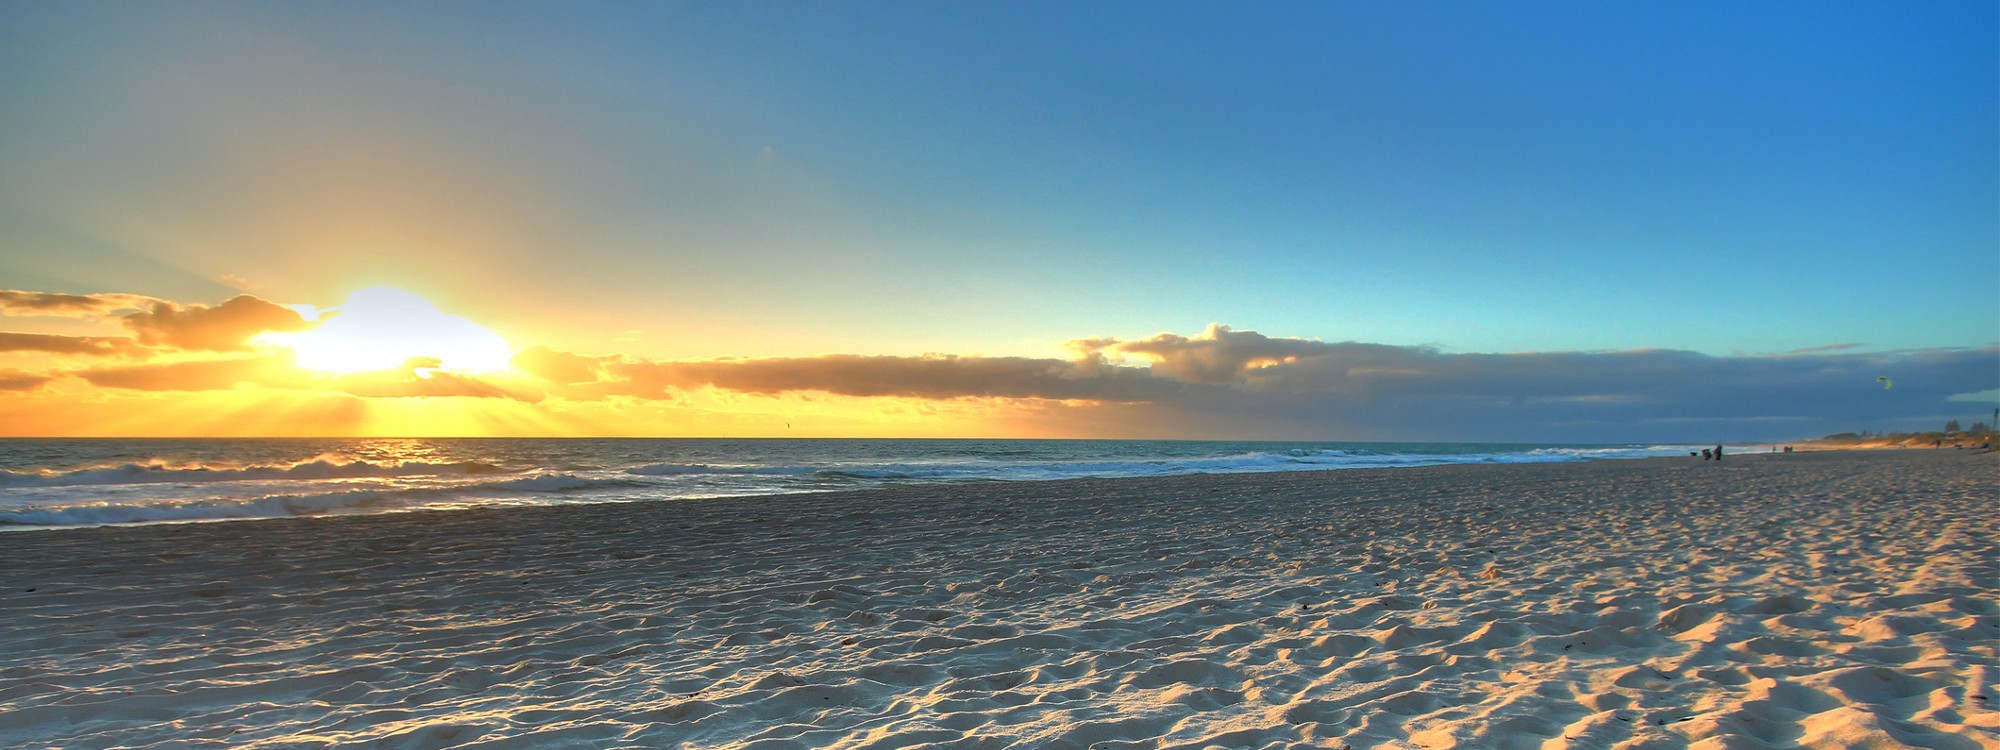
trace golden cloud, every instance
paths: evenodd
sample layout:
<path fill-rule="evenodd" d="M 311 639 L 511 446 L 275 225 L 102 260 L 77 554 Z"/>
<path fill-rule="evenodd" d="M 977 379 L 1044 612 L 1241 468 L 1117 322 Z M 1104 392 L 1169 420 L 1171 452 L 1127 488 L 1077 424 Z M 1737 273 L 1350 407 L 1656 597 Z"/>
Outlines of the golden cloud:
<path fill-rule="evenodd" d="M 1183 384 L 1155 377 L 1135 368 L 1115 368 L 1064 360 L 1015 357 L 893 356 L 828 355 L 819 357 L 700 361 L 694 362 L 608 361 L 599 365 L 611 377 L 598 385 L 594 392 L 650 398 L 666 397 L 669 390 L 712 386 L 723 390 L 767 395 L 809 391 L 856 397 L 896 397 L 933 399 L 988 398 L 1114 401 L 1144 401 L 1162 398 L 1181 389 Z"/>
<path fill-rule="evenodd" d="M 610 358 L 599 358 L 552 350 L 544 346 L 537 345 L 525 348 L 514 354 L 510 363 L 516 368 L 552 383 L 563 384 L 593 383 L 602 377 L 601 365 Z"/>
<path fill-rule="evenodd" d="M 313 328 L 318 322 L 305 320 L 298 312 L 250 295 L 241 295 L 214 307 L 195 304 L 184 306 L 165 301 L 155 301 L 148 310 L 123 316 L 123 323 L 136 334 L 140 344 L 219 352 L 248 350 L 251 337 L 268 332 L 296 332 Z"/>
<path fill-rule="evenodd" d="M 532 388 L 506 386 L 492 380 L 430 369 L 436 363 L 417 358 L 398 369 L 342 374 L 314 373 L 298 369 L 288 356 L 267 355 L 241 358 L 209 359 L 80 370 L 71 373 L 100 388 L 149 391 L 206 391 L 229 390 L 244 386 L 340 393 L 370 398 L 465 397 L 507 399 L 532 403 L 542 400 L 543 394 Z"/>
<path fill-rule="evenodd" d="M 81 317 L 105 316 L 123 310 L 142 309 L 162 301 L 155 298 L 140 295 L 113 293 L 84 295 L 13 290 L 0 290 L 0 314 Z"/>
<path fill-rule="evenodd" d="M 312 386 L 310 377 L 295 368 L 287 357 L 257 356 L 240 358 L 196 360 L 80 370 L 72 373 L 97 387 L 152 391 L 183 391 L 228 390 L 244 384 L 299 388 Z"/>
<path fill-rule="evenodd" d="M 1213 323 L 1201 334 L 1191 337 L 1165 332 L 1140 341 L 1105 338 L 1076 340 L 1069 343 L 1070 348 L 1092 358 L 1102 358 L 1107 353 L 1138 355 L 1150 361 L 1154 370 L 1184 382 L 1226 386 L 1240 382 L 1253 370 L 1333 354 L 1337 346 L 1309 340 L 1268 337 L 1253 331 L 1235 331 L 1225 324 Z"/>
<path fill-rule="evenodd" d="M 47 376 L 40 375 L 19 370 L 0 370 L 0 391 L 26 391 L 38 388 L 53 379 Z"/>
<path fill-rule="evenodd" d="M 132 356 L 144 353 L 144 349 L 134 339 L 121 337 L 78 336 L 26 333 L 0 332 L 0 352 L 35 352 L 99 356 Z"/>

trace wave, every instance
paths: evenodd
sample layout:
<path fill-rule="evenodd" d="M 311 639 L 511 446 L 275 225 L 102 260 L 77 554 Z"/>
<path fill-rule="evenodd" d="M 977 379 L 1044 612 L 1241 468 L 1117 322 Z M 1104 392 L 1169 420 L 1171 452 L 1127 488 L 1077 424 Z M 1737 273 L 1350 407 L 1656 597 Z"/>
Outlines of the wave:
<path fill-rule="evenodd" d="M 439 487 L 360 489 L 324 493 L 274 494 L 240 498 L 216 497 L 188 500 L 163 500 L 158 498 L 45 506 L 0 510 L 0 525 L 57 526 L 311 516 L 362 510 L 412 509 L 433 506 L 461 507 L 481 504 L 481 497 L 497 494 L 567 493 L 586 490 L 635 486 L 632 481 L 620 479 L 594 479 L 567 474 L 544 474 L 522 478 Z"/>
<path fill-rule="evenodd" d="M 1466 463 L 1536 463 L 1678 455 L 1686 450 L 1677 446 L 1603 448 L 1541 448 L 1516 452 L 1441 453 L 1376 451 L 1361 449 L 1297 449 L 1251 452 L 1220 456 L 1150 457 L 1121 460 L 1090 460 L 1013 462 L 985 460 L 908 463 L 855 464 L 821 467 L 727 467 L 714 469 L 694 464 L 673 465 L 670 472 L 659 465 L 626 470 L 634 474 L 686 476 L 714 475 L 766 475 L 799 478 L 831 483 L 1009 481 L 1039 481 L 1079 478 L 1105 478 L 1344 469 L 1410 467 Z"/>
<path fill-rule="evenodd" d="M 357 478 L 376 478 L 433 475 L 471 475 L 509 473 L 509 469 L 478 462 L 457 463 L 340 461 L 321 458 L 289 465 L 264 465 L 241 467 L 177 466 L 158 461 L 89 468 L 65 472 L 20 472 L 0 470 L 0 488 L 163 483 L 197 483 L 268 480 L 315 480 Z"/>
<path fill-rule="evenodd" d="M 579 490 L 639 486 L 634 481 L 619 479 L 593 479 L 567 474 L 544 474 L 524 478 L 483 484 L 473 486 L 479 489 L 501 490 L 519 492 L 542 493 L 571 492 Z"/>
<path fill-rule="evenodd" d="M 491 462 L 376 462 L 347 459 L 331 453 L 298 463 L 249 465 L 170 464 L 160 459 L 63 471 L 1 471 L 0 526 L 13 528 L 282 517 L 491 506 L 685 499 L 878 488 L 895 485 L 1025 481 L 1400 467 L 1463 463 L 1528 463 L 1686 455 L 1686 446 L 1519 446 L 1468 444 L 1363 444 L 1284 446 L 1232 443 L 1212 452 L 1204 445 L 1121 443 L 1106 452 L 1091 444 L 1090 456 L 1046 447 L 923 455 L 891 451 L 860 457 L 799 450 L 770 463 L 698 460 L 621 465 L 610 455 L 567 455 L 546 451 L 489 452 Z M 534 466 L 539 469 L 511 471 L 496 464 Z"/>
<path fill-rule="evenodd" d="M 75 505 L 38 507 L 0 511 L 0 524 L 65 526 L 174 521 L 216 520 L 317 515 L 382 503 L 387 493 L 367 490 L 300 495 L 280 495 L 251 498 L 217 498 L 168 502 L 106 502 Z"/>
<path fill-rule="evenodd" d="M 639 466 L 625 469 L 624 473 L 643 476 L 721 475 L 772 476 L 787 476 L 808 475 L 822 470 L 815 467 L 789 466 L 724 466 L 703 464 L 659 463 Z"/>
<path fill-rule="evenodd" d="M 1610 459 L 1629 459 L 1686 455 L 1691 446 L 1677 445 L 1653 445 L 1638 447 L 1591 447 L 1539 448 L 1523 452 L 1494 455 L 1490 463 L 1528 463 L 1580 461 Z"/>

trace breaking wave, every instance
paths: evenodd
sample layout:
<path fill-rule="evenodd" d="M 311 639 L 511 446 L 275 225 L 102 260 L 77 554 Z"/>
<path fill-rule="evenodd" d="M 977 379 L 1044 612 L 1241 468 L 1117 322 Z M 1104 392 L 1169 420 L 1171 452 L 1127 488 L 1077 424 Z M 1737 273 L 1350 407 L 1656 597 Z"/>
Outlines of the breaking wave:
<path fill-rule="evenodd" d="M 480 442 L 404 440 L 392 446 L 410 458 L 381 458 L 380 446 L 336 442 L 295 449 L 296 461 L 282 461 L 290 445 L 281 441 L 206 443 L 165 441 L 139 447 L 111 441 L 54 444 L 26 441 L 0 445 L 0 458 L 11 448 L 17 454 L 0 475 L 0 527 L 14 528 L 266 518 L 480 507 L 693 499 L 866 489 L 917 484 L 1026 481 L 1399 467 L 1463 463 L 1528 463 L 1686 455 L 1687 446 L 1593 446 L 1379 443 L 1297 443 L 1102 441 L 896 441 L 836 440 L 760 441 L 696 440 L 622 441 L 510 439 Z M 47 464 L 53 456 L 78 462 L 65 466 Z M 192 454 L 197 460 L 157 458 Z"/>
<path fill-rule="evenodd" d="M 795 466 L 737 466 L 698 464 L 660 463 L 634 467 L 623 470 L 628 474 L 643 476 L 724 475 L 767 476 L 794 476 L 811 474 L 819 470 L 813 467 Z"/>
<path fill-rule="evenodd" d="M 432 475 L 473 475 L 503 473 L 509 471 L 494 465 L 476 462 L 453 463 L 341 461 L 321 458 L 294 464 L 238 467 L 176 466 L 162 462 L 132 463 L 59 472 L 19 472 L 0 470 L 0 488 L 159 483 L 210 483 L 214 482 L 398 477 Z"/>
<path fill-rule="evenodd" d="M 153 496 L 126 500 L 89 502 L 0 510 L 0 525 L 71 526 L 151 522 L 270 518 L 322 515 L 347 512 L 404 510 L 431 507 L 464 507 L 489 503 L 507 495 L 574 492 L 633 485 L 628 480 L 594 479 L 565 474 L 544 474 L 522 478 L 439 487 L 375 488 L 312 493 L 278 493 L 239 497 L 210 497 L 194 499 L 166 499 Z"/>

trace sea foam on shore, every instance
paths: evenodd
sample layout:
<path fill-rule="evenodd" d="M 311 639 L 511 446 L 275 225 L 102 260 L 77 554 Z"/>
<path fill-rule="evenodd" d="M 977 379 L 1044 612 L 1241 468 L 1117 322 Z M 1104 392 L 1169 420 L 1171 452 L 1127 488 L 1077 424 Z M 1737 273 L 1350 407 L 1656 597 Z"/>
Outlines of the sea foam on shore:
<path fill-rule="evenodd" d="M 740 496 L 842 491 L 924 484 L 1265 472 L 1470 463 L 1558 462 L 1682 454 L 1681 446 L 1446 443 L 1068 440 L 713 439 L 683 438 L 554 439 L 544 438 L 442 439 L 31 439 L 0 439 L 0 532 L 105 524 L 181 522 L 319 515 L 346 515 L 488 507 L 674 501 Z"/>
<path fill-rule="evenodd" d="M 1949 451 L 1732 457 L 1724 463 L 1669 459 L 966 485 L 689 503 L 519 508 L 14 534 L 0 550 L 0 744 L 12 747 L 380 747 L 1001 748 L 1400 747 L 1555 748 L 2000 747 L 2000 618 L 1996 457 Z"/>

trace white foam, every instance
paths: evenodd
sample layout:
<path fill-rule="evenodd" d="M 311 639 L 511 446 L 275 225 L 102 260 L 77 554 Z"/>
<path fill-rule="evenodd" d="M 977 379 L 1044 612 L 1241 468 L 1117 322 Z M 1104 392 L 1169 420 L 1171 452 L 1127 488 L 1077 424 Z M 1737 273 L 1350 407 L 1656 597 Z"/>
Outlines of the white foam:
<path fill-rule="evenodd" d="M 0 511 L 0 524 L 68 526 L 173 521 L 267 518 L 319 514 L 358 507 L 384 499 L 384 493 L 366 490 L 301 495 L 273 495 L 250 498 L 216 498 L 171 502 L 152 502 L 132 503 L 104 502 L 62 506 L 49 506 Z"/>
<path fill-rule="evenodd" d="M 543 474 L 530 477 L 476 485 L 475 488 L 523 492 L 543 493 L 564 492 L 579 490 L 610 487 L 628 487 L 633 485 L 631 481 L 615 479 L 591 479 L 569 474 Z"/>
<path fill-rule="evenodd" d="M 0 508 L 0 525 L 64 526 L 248 518 L 268 518 L 345 512 L 427 508 L 460 508 L 491 504 L 521 504 L 519 500 L 503 500 L 505 494 L 554 494 L 637 486 L 628 478 L 593 478 L 572 474 L 548 473 L 513 479 L 435 484 L 355 484 L 350 480 L 326 485 L 350 489 L 302 493 L 255 493 L 231 497 L 216 495 L 194 499 L 177 499 L 147 492 L 112 493 L 119 499 L 77 501 L 75 492 L 14 508 Z M 106 492 L 94 491 L 80 497 L 104 496 Z M 227 489 L 209 483 L 205 488 Z"/>
<path fill-rule="evenodd" d="M 204 483 L 255 480 L 305 480 L 459 474 L 472 475 L 504 472 L 499 467 L 473 462 L 456 463 L 339 461 L 322 458 L 283 466 L 256 466 L 224 468 L 205 466 L 174 466 L 160 462 L 132 463 L 62 472 L 16 472 L 0 470 L 0 488 L 157 483 Z"/>
<path fill-rule="evenodd" d="M 905 484 L 1052 480 L 1422 466 L 1457 463 L 1556 462 L 1685 454 L 1683 446 L 1529 448 L 1402 445 L 1384 446 L 1272 448 L 1215 455 L 1163 455 L 1153 447 L 1113 444 L 1109 455 L 1082 457 L 1060 451 L 996 451 L 925 458 L 885 451 L 884 460 L 774 461 L 770 463 L 654 462 L 618 469 L 516 473 L 482 462 L 371 462 L 324 455 L 297 463 L 238 466 L 171 463 L 163 459 L 69 470 L 0 471 L 0 527 L 133 523 L 507 505 L 665 500 L 861 489 Z"/>
<path fill-rule="evenodd" d="M 791 476 L 811 474 L 819 470 L 813 467 L 787 466 L 742 466 L 674 463 L 657 463 L 628 468 L 623 471 L 628 474 L 647 476 L 708 475 L 714 474 L 727 475 L 740 475 Z"/>

